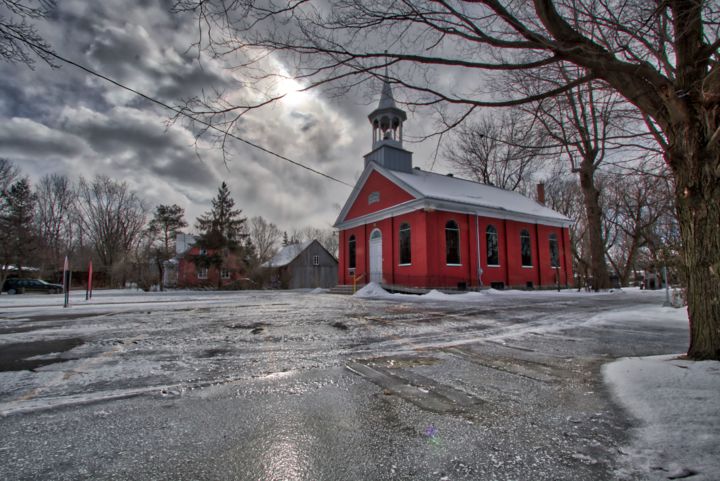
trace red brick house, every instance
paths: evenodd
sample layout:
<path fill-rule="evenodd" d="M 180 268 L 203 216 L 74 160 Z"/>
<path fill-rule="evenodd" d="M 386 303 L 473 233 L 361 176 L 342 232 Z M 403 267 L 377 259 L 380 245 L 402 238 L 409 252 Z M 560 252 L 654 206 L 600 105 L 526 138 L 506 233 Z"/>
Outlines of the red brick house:
<path fill-rule="evenodd" d="M 194 237 L 184 234 L 178 234 L 178 238 L 176 243 L 178 255 L 166 264 L 166 276 L 165 283 L 166 287 L 189 288 L 239 288 L 246 280 L 244 264 L 238 255 L 228 250 L 218 251 L 211 249 L 204 249 L 196 245 Z M 206 261 L 216 255 L 223 256 L 222 267 L 217 268 Z"/>
<path fill-rule="evenodd" d="M 339 231 L 339 284 L 352 284 L 355 277 L 360 284 L 371 281 L 390 286 L 475 288 L 484 286 L 503 287 L 534 287 L 567 286 L 573 278 L 569 233 L 570 220 L 542 204 L 515 192 L 454 177 L 424 171 L 412 166 L 412 153 L 402 148 L 402 132 L 406 114 L 394 104 L 390 85 L 385 83 L 378 108 L 369 115 L 373 133 L 373 150 L 365 156 L 365 168 L 334 225 Z"/>

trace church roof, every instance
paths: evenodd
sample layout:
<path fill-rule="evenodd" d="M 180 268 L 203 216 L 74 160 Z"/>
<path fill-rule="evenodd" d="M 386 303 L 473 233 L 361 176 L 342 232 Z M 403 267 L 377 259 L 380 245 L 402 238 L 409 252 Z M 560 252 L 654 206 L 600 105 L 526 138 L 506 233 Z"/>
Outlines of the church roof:
<path fill-rule="evenodd" d="M 416 168 L 409 172 L 402 172 L 383 168 L 372 161 L 366 168 L 337 220 L 336 225 L 344 224 L 346 215 L 358 196 L 363 185 L 372 171 L 376 171 L 412 195 L 416 200 L 362 217 L 385 217 L 399 214 L 396 210 L 406 211 L 421 208 L 429 208 L 475 214 L 489 217 L 513 219 L 526 222 L 548 222 L 553 224 L 568 225 L 572 222 L 569 218 L 519 193 L 480 183 L 455 177 L 424 171 Z M 361 220 L 354 218 L 351 222 Z"/>

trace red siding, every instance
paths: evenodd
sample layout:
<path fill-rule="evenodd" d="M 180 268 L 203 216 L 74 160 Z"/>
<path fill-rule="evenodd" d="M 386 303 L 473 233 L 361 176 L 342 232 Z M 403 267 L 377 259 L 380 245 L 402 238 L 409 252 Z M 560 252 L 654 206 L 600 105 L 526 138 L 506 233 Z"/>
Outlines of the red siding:
<path fill-rule="evenodd" d="M 194 245 L 180 260 L 178 266 L 178 273 L 177 286 L 181 288 L 204 287 L 217 287 L 220 281 L 220 286 L 226 286 L 235 283 L 244 278 L 244 270 L 241 263 L 236 254 L 229 253 L 225 259 L 223 267 L 229 271 L 229 279 L 220 279 L 220 270 L 214 267 L 208 267 L 208 272 L 207 279 L 198 279 L 198 268 L 194 261 L 194 257 L 200 255 L 200 248 Z M 208 250 L 208 255 L 211 255 L 216 251 Z"/>
<path fill-rule="evenodd" d="M 414 197 L 404 190 L 399 187 L 374 170 L 369 176 L 354 203 L 346 215 L 345 220 L 349 220 L 397 205 L 414 199 Z M 379 193 L 379 201 L 369 204 L 369 196 L 375 192 Z"/>
<path fill-rule="evenodd" d="M 506 266 L 507 260 L 505 246 L 504 221 L 500 219 L 496 219 L 481 217 L 479 219 L 481 262 L 481 266 L 483 270 L 482 281 L 484 286 L 489 286 L 494 282 L 501 282 L 507 285 L 506 276 Z M 487 262 L 487 229 L 490 225 L 494 226 L 497 232 L 498 240 L 498 264 L 490 266 Z"/>
<path fill-rule="evenodd" d="M 352 284 L 352 278 L 349 274 L 347 251 L 350 235 L 356 235 L 356 276 L 363 276 L 359 283 L 368 283 L 369 260 L 367 256 L 369 237 L 374 228 L 380 229 L 383 241 L 383 283 L 417 287 L 457 287 L 458 283 L 464 282 L 469 287 L 478 286 L 477 258 L 478 236 L 483 287 L 495 282 L 502 283 L 506 286 L 525 288 L 530 281 L 534 287 L 556 285 L 556 272 L 550 264 L 549 235 L 554 232 L 558 237 L 561 284 L 565 286 L 572 282 L 571 256 L 568 229 L 450 212 L 417 210 L 411 213 L 386 219 L 340 232 L 339 279 L 342 284 Z M 460 265 L 448 265 L 446 261 L 445 225 L 450 220 L 457 222 L 460 233 Z M 411 230 L 411 265 L 400 265 L 399 230 L 403 222 L 409 223 Z M 486 228 L 491 224 L 497 229 L 499 265 L 491 266 L 487 264 Z M 532 258 L 532 267 L 521 266 L 520 233 L 524 228 L 530 235 Z"/>

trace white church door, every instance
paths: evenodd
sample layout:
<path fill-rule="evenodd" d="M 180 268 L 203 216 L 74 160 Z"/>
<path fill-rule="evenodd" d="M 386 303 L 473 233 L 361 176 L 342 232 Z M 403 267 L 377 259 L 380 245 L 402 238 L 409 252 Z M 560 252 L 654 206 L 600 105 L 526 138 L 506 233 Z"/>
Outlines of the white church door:
<path fill-rule="evenodd" d="M 380 229 L 374 229 L 370 235 L 369 248 L 369 258 L 370 282 L 382 283 L 382 235 Z"/>

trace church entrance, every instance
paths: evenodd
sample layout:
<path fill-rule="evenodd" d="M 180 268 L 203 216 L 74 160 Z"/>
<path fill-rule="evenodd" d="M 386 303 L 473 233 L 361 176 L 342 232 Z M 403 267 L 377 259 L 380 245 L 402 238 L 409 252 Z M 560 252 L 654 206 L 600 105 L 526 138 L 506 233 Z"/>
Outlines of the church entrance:
<path fill-rule="evenodd" d="M 370 235 L 369 248 L 369 260 L 370 282 L 382 283 L 382 235 L 380 229 L 374 229 Z"/>

